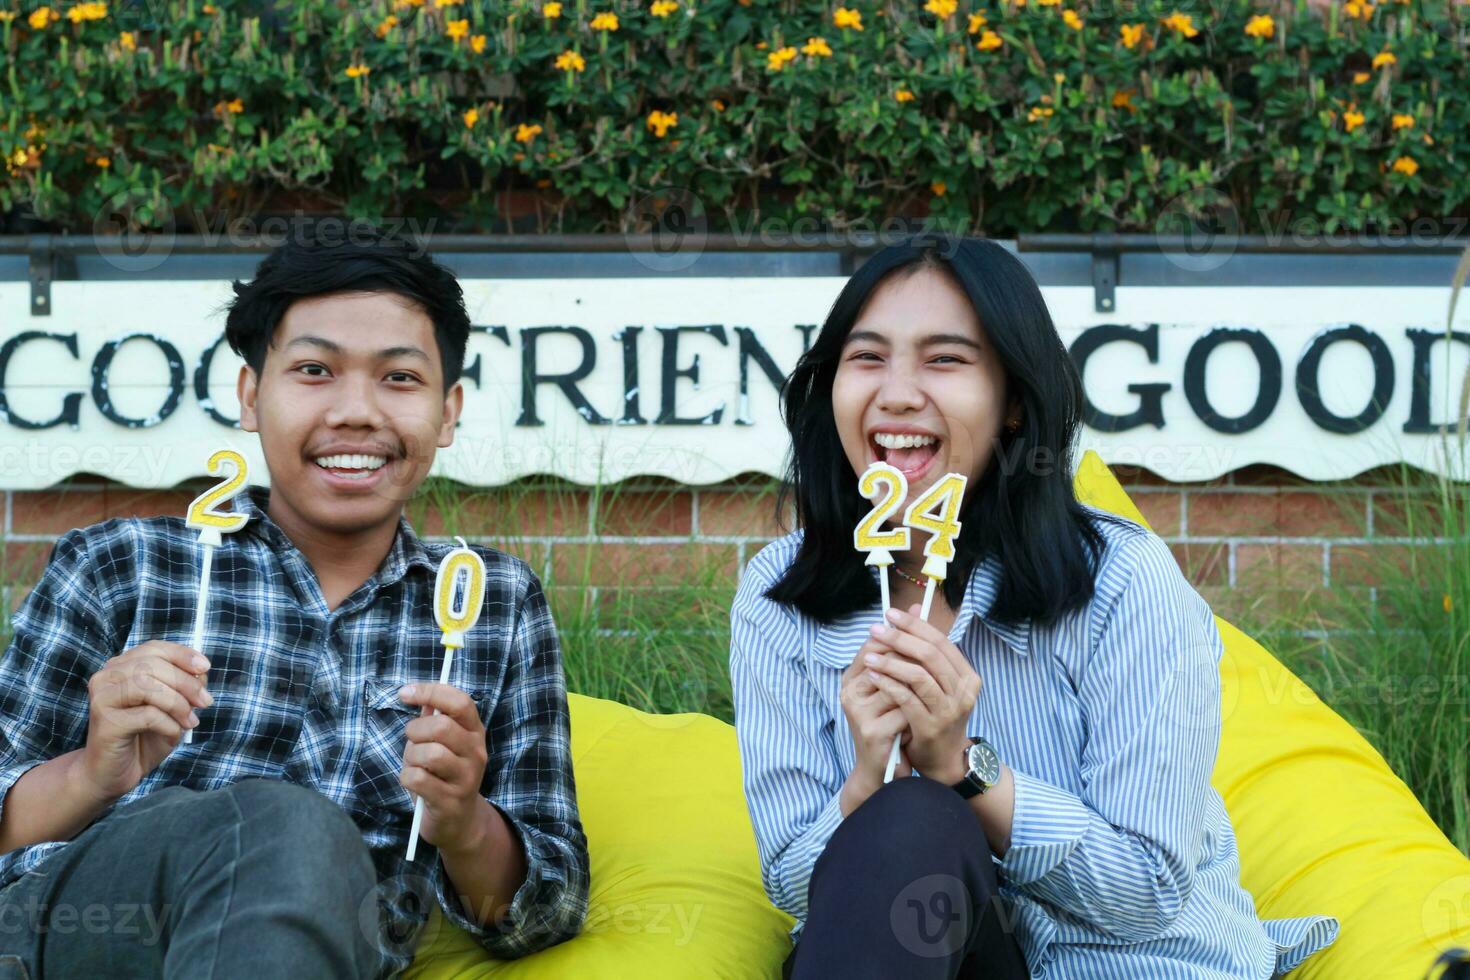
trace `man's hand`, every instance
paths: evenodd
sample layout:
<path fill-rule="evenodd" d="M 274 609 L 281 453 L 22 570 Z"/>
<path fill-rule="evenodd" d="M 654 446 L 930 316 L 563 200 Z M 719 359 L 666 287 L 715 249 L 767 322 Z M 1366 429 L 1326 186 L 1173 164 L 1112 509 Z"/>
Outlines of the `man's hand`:
<path fill-rule="evenodd" d="M 876 625 L 861 657 L 875 684 L 897 704 L 907 721 L 912 737 L 905 743 L 905 752 L 913 767 L 926 776 L 952 785 L 964 777 L 963 749 L 970 743 L 965 729 L 981 688 L 981 679 L 946 635 L 919 617 L 920 607 L 916 604 L 907 612 L 891 608 L 886 615 L 888 626 Z"/>
<path fill-rule="evenodd" d="M 404 703 L 423 706 L 420 717 L 410 721 L 406 729 L 408 740 L 399 782 L 412 793 L 424 799 L 425 809 L 420 836 L 447 855 L 477 849 L 484 836 L 489 805 L 479 793 L 487 764 L 486 733 L 475 704 L 468 694 L 448 684 L 420 683 L 404 687 L 399 694 Z M 436 707 L 442 714 L 430 714 Z"/>
<path fill-rule="evenodd" d="M 88 729 L 78 773 L 88 793 L 109 804 L 134 789 L 176 747 L 184 731 L 199 724 L 194 710 L 214 703 L 203 682 L 208 660 L 190 647 L 163 641 L 148 641 L 108 660 L 88 681 Z"/>

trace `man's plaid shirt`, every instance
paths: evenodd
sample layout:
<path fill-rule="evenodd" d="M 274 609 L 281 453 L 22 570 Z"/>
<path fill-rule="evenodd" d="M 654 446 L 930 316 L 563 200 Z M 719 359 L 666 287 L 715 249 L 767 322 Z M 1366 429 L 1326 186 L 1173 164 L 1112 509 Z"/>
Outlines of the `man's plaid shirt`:
<path fill-rule="evenodd" d="M 473 696 L 486 729 L 488 763 L 480 792 L 505 815 L 527 850 L 528 873 L 503 926 L 486 929 L 466 915 L 435 848 L 422 840 L 412 865 L 404 859 L 414 809 L 409 792 L 399 783 L 407 724 L 420 710 L 400 702 L 397 691 L 408 682 L 438 681 L 443 651 L 432 605 L 438 563 L 452 545 L 421 542 L 403 518 L 391 549 L 376 574 L 330 611 L 307 559 L 265 513 L 268 491 L 251 487 L 236 500 L 249 523 L 223 540 L 214 557 L 204 645 L 213 704 L 201 710 L 192 743 L 181 743 L 114 808 L 174 783 L 207 791 L 247 778 L 278 779 L 314 788 L 342 806 L 359 826 L 376 865 L 383 976 L 406 968 L 432 901 L 497 957 L 514 958 L 570 938 L 581 929 L 587 911 L 589 870 L 570 757 L 568 708 L 555 628 L 540 583 L 525 563 L 489 548 L 477 548 L 488 572 L 482 615 L 455 658 L 450 683 Z M 190 645 L 202 555 L 197 534 L 179 518 L 117 519 L 69 532 L 59 539 L 43 576 L 13 619 L 13 641 L 0 663 L 0 802 L 27 769 L 86 744 L 89 678 L 111 657 L 154 638 Z M 0 886 L 16 880 L 67 842 L 45 842 L 0 855 Z"/>

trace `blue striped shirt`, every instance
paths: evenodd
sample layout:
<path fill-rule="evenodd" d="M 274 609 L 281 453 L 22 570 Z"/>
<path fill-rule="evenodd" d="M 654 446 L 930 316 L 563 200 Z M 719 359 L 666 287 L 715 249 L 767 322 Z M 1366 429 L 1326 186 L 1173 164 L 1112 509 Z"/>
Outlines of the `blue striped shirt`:
<path fill-rule="evenodd" d="M 1262 980 L 1288 971 L 1336 938 L 1340 923 L 1329 915 L 1261 920 L 1240 881 L 1236 839 L 1221 797 L 1210 783 L 1221 730 L 1219 667 L 1223 646 L 1209 606 L 1187 582 L 1164 541 L 1136 523 L 1107 518 L 1087 507 L 1105 540 L 1092 600 L 1050 625 L 997 623 L 986 617 L 999 585 L 999 561 L 990 557 L 975 567 L 949 635 L 983 681 L 966 733 L 985 736 L 1014 774 L 1015 802 L 1009 850 L 995 861 L 1002 908 L 1013 926 L 1033 978 L 1245 978 Z M 798 919 L 790 938 L 798 939 L 807 912 L 810 871 L 841 819 L 839 793 L 856 760 L 853 740 L 838 699 L 841 676 L 882 614 L 876 604 L 825 625 L 762 595 L 792 563 L 800 541 L 800 530 L 765 547 L 746 567 L 732 609 L 731 672 L 744 787 L 758 845 L 764 888 L 774 904 Z"/>

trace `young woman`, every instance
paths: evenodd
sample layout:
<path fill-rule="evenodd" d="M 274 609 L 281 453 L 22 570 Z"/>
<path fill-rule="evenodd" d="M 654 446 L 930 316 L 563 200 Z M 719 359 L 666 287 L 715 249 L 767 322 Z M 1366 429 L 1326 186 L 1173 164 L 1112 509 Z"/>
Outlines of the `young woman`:
<path fill-rule="evenodd" d="M 1183 577 L 1166 544 L 1139 525 L 1078 503 L 1072 490 L 1070 457 L 1083 403 L 1080 381 L 1029 272 L 1002 246 L 983 240 L 922 236 L 877 252 L 848 282 L 784 391 L 793 448 L 789 481 L 800 529 L 762 550 L 748 565 L 732 608 L 731 670 L 745 787 L 769 897 L 797 919 L 786 977 L 1207 978 L 1263 980 L 1291 969 L 1336 937 L 1338 922 L 1327 915 L 1261 921 L 1241 884 L 1232 824 L 1210 779 L 1220 736 L 1219 635 L 1208 607 Z M 853 547 L 852 530 L 873 505 L 859 494 L 857 476 L 876 460 L 905 472 L 912 501 L 949 471 L 968 476 L 955 557 L 926 622 L 920 619 L 924 532 L 892 569 L 893 611 L 881 610 L 876 574 Z M 894 780 L 883 782 L 894 736 L 903 746 Z"/>

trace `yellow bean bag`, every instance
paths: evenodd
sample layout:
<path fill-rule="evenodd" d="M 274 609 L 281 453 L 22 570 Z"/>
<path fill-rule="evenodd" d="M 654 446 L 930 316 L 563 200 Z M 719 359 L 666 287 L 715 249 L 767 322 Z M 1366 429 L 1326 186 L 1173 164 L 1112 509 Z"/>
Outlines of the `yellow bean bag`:
<path fill-rule="evenodd" d="M 570 694 L 571 748 L 581 817 L 588 840 L 591 880 L 588 917 L 583 932 L 573 939 L 516 961 L 491 961 L 470 936 L 434 912 L 406 978 L 428 980 L 459 978 L 544 978 L 548 980 L 637 980 L 777 977 L 790 945 L 787 934 L 794 920 L 771 905 L 761 885 L 758 854 L 741 785 L 741 765 L 733 726 L 703 714 L 653 715 L 612 701 Z"/>
<path fill-rule="evenodd" d="M 416 980 L 451 978 L 751 978 L 777 978 L 788 949 L 789 916 L 771 906 L 761 887 L 757 852 L 741 788 L 740 763 L 733 727 L 701 714 L 654 716 L 614 702 L 571 695 L 572 758 L 591 860 L 591 891 L 587 926 L 577 938 L 518 961 L 495 962 L 484 955 L 471 937 L 434 915 L 407 976 Z M 1269 653 L 1229 624 L 1217 620 L 1226 645 L 1221 665 L 1223 735 L 1213 783 L 1223 796 L 1237 833 L 1244 885 L 1256 899 L 1258 915 L 1270 918 L 1329 913 L 1342 922 L 1338 939 L 1291 974 L 1293 980 L 1420 980 L 1444 948 L 1470 945 L 1470 862 L 1453 847 L 1375 750 Z M 1080 463 L 1075 484 L 1081 500 L 1145 523 L 1099 457 L 1089 451 Z"/>

